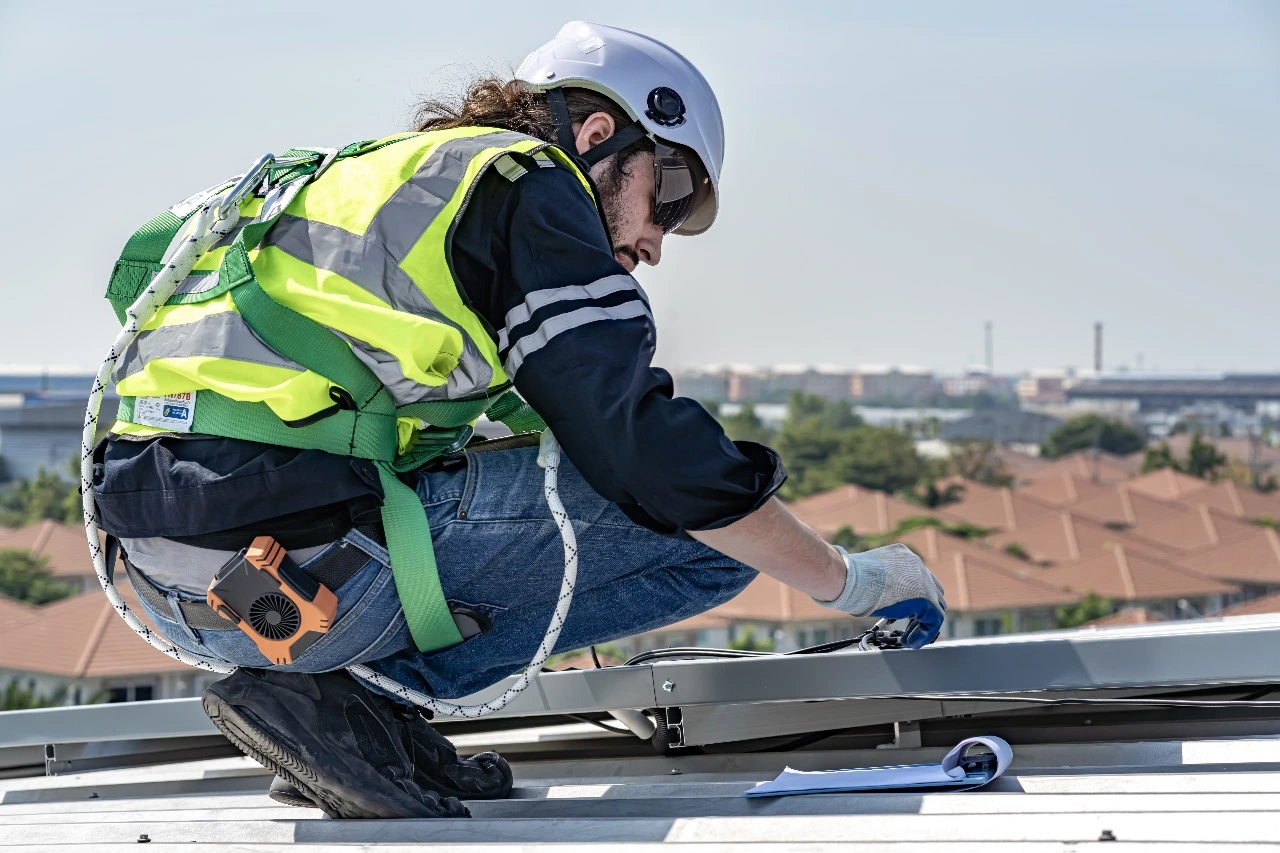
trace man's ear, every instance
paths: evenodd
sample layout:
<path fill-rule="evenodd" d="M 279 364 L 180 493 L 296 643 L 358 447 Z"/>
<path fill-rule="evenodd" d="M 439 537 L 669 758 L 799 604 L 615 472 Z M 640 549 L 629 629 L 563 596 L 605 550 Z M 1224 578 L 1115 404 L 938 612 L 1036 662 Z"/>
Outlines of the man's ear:
<path fill-rule="evenodd" d="M 578 155 L 583 155 L 589 150 L 613 136 L 617 129 L 614 119 L 608 114 L 604 112 L 596 112 L 587 117 L 581 124 L 577 132 L 575 141 Z"/>

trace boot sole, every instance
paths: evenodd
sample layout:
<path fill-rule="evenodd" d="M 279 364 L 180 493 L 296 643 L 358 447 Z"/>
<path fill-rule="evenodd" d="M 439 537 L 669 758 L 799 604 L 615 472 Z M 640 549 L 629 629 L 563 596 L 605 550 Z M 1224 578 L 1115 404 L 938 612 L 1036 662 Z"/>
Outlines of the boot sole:
<path fill-rule="evenodd" d="M 380 817 L 344 799 L 323 787 L 313 770 L 277 743 L 246 716 L 214 694 L 207 691 L 202 699 L 203 709 L 217 728 L 244 754 L 293 785 L 316 806 L 332 818 L 375 818 Z"/>
<path fill-rule="evenodd" d="M 272 800 L 283 805 L 300 808 L 320 808 L 318 806 L 289 783 L 291 787 L 286 789 L 269 788 L 268 795 Z"/>

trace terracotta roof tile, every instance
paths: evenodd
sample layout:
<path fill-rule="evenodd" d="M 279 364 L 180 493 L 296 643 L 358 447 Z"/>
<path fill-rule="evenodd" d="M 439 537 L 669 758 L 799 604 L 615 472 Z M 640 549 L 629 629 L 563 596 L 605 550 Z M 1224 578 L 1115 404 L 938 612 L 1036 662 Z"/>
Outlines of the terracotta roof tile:
<path fill-rule="evenodd" d="M 100 590 L 95 590 L 41 607 L 38 618 L 0 633 L 0 668 L 75 677 L 95 677 L 157 673 L 190 669 L 186 665 L 172 659 L 151 647 L 126 625 Z M 141 617 L 136 595 L 126 581 L 117 585 L 126 602 Z"/>
<path fill-rule="evenodd" d="M 1172 469 L 1161 469 L 1144 474 L 1130 481 L 1129 486 L 1134 492 L 1165 500 L 1172 500 L 1193 494 L 1207 488 L 1209 484 L 1203 480 Z"/>
<path fill-rule="evenodd" d="M 1274 529 L 1260 528 L 1253 534 L 1183 558 L 1181 562 L 1204 575 L 1228 581 L 1262 584 L 1280 584 L 1280 537 Z"/>
<path fill-rule="evenodd" d="M 1070 509 L 1074 513 L 1104 524 L 1124 525 L 1130 527 L 1152 524 L 1174 518 L 1186 512 L 1186 508 L 1174 503 L 1153 498 L 1147 495 L 1133 492 L 1126 484 L 1119 484 L 1090 498 L 1076 502 Z"/>
<path fill-rule="evenodd" d="M 1118 544 L 1105 554 L 1071 564 L 1044 569 L 1041 578 L 1047 582 L 1081 593 L 1092 592 L 1113 600 L 1128 601 L 1163 600 L 1183 597 L 1227 594 L 1237 591 L 1236 587 L 1214 579 L 1166 559 L 1129 548 Z"/>
<path fill-rule="evenodd" d="M 45 558 L 47 566 L 52 576 L 60 578 L 90 576 L 95 574 L 83 528 L 51 520 L 44 520 L 13 531 L 0 538 L 0 549 L 20 549 Z"/>
<path fill-rule="evenodd" d="M 1153 540 L 1185 552 L 1196 552 L 1255 535 L 1259 530 L 1258 526 L 1215 511 L 1205 504 L 1192 504 L 1186 502 L 1174 505 L 1183 508 L 1182 512 L 1158 522 L 1138 525 L 1133 532 L 1148 540 Z"/>
<path fill-rule="evenodd" d="M 1137 472 L 1138 468 L 1130 458 L 1104 452 L 1097 453 L 1096 461 L 1092 451 L 1085 450 L 1073 453 L 1059 459 L 1051 461 L 1030 474 L 1028 479 L 1035 481 L 1048 477 L 1055 477 L 1065 473 L 1092 482 L 1096 478 L 1099 484 L 1113 484 L 1127 480 Z"/>
<path fill-rule="evenodd" d="M 881 492 L 848 485 L 789 504 L 789 510 L 825 538 L 831 538 L 841 527 L 850 526 L 857 535 L 868 535 L 882 533 L 894 529 L 903 519 L 916 516 L 936 516 L 931 510 Z"/>
<path fill-rule="evenodd" d="M 760 574 L 737 597 L 703 615 L 707 617 L 737 621 L 783 622 L 833 621 L 843 617 L 840 613 L 817 604 L 809 596 L 783 584 L 770 576 Z"/>
<path fill-rule="evenodd" d="M 1108 490 L 1109 486 L 1095 483 L 1090 479 L 1068 471 L 1061 472 L 1039 477 L 1024 485 L 1018 487 L 1018 494 L 1056 506 L 1069 506 L 1098 496 Z"/>
<path fill-rule="evenodd" d="M 992 547 L 999 550 L 1016 543 L 1036 562 L 1060 565 L 1101 556 L 1119 545 L 1127 545 L 1136 549 L 1166 556 L 1176 556 L 1179 552 L 1175 549 L 1136 535 L 1131 531 L 1117 531 L 1099 523 L 1067 511 L 1063 511 L 1016 531 L 998 534 L 989 540 Z"/>
<path fill-rule="evenodd" d="M 39 613 L 39 608 L 0 594 L 0 633 L 30 621 Z"/>
<path fill-rule="evenodd" d="M 1079 600 L 1081 596 L 1044 581 L 1042 569 L 932 528 L 924 528 L 905 535 L 902 541 L 922 558 L 943 584 L 949 609 L 955 613 L 984 612 L 1014 608 L 1054 606 L 1068 604 Z"/>
<path fill-rule="evenodd" d="M 1243 488 L 1230 481 L 1208 484 L 1204 488 L 1179 499 L 1184 504 L 1205 504 L 1220 512 L 1237 518 L 1250 519 L 1265 517 L 1280 519 L 1280 492 L 1262 493 L 1247 488 Z"/>
<path fill-rule="evenodd" d="M 1015 530 L 1053 513 L 1056 509 L 1048 504 L 1026 496 L 1019 490 L 993 487 L 967 481 L 965 496 L 960 502 L 946 505 L 940 512 L 942 516 L 997 530 Z"/>

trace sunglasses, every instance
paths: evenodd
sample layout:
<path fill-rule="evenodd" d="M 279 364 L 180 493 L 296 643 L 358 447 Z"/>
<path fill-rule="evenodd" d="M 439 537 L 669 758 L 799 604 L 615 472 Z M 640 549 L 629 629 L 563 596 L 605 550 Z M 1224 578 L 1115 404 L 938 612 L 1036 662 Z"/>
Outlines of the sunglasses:
<path fill-rule="evenodd" d="M 681 151 L 660 141 L 655 141 L 655 195 L 653 221 L 667 234 L 679 228 L 694 210 L 698 182 L 689 161 Z"/>

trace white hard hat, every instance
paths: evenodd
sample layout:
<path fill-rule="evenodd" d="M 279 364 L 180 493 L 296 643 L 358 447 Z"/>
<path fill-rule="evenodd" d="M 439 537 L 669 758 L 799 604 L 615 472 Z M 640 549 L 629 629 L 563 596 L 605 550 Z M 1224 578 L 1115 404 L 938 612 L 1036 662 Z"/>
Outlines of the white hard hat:
<path fill-rule="evenodd" d="M 516 77 L 538 92 L 549 92 L 566 86 L 594 90 L 610 98 L 629 113 L 648 136 L 692 150 L 705 173 L 691 213 L 672 233 L 694 235 L 706 231 L 715 219 L 718 207 L 718 184 L 724 156 L 724 128 L 719 106 L 711 87 L 695 66 L 675 50 L 651 37 L 628 30 L 574 20 L 561 28 L 554 39 L 529 54 L 517 69 Z"/>

